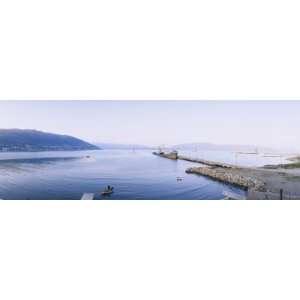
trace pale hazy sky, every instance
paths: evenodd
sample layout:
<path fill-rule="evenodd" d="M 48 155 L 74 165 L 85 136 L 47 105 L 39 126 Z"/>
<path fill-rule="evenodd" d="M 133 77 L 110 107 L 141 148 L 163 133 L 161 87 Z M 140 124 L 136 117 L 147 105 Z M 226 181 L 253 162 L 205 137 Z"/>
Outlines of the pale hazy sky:
<path fill-rule="evenodd" d="M 254 145 L 300 147 L 300 101 L 180 101 L 0 101 L 0 128 L 12 128 L 35 129 L 49 132 L 72 135 L 92 142 L 132 143 L 152 145 L 165 144 L 169 145 L 183 143 L 204 142 L 220 144 L 249 144 Z"/>

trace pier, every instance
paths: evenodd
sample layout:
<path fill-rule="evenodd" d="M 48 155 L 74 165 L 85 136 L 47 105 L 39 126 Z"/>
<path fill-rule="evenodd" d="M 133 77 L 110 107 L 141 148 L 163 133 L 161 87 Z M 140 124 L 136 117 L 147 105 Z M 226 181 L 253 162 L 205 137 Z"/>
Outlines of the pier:
<path fill-rule="evenodd" d="M 82 196 L 81 200 L 93 200 L 94 198 L 94 194 L 92 193 L 84 193 Z"/>
<path fill-rule="evenodd" d="M 236 165 L 224 163 L 207 160 L 195 158 L 190 158 L 186 156 L 178 155 L 178 159 L 202 164 L 213 167 L 230 168 L 242 168 Z"/>
<path fill-rule="evenodd" d="M 232 168 L 242 168 L 236 165 L 219 162 L 208 160 L 196 158 L 193 158 L 181 155 L 178 155 L 177 151 L 174 151 L 172 152 L 167 153 L 163 152 L 153 152 L 153 154 L 158 156 L 170 159 L 177 160 L 183 160 L 198 163 L 213 167 Z"/>

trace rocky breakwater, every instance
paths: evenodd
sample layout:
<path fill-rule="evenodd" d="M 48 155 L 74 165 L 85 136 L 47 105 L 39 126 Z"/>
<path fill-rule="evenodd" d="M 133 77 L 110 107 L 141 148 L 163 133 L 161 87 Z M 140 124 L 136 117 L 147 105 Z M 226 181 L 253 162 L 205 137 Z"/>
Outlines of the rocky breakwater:
<path fill-rule="evenodd" d="M 192 174 L 191 173 L 209 177 L 216 180 L 238 186 L 244 190 L 253 189 L 257 191 L 264 192 L 266 191 L 266 186 L 264 182 L 251 174 L 250 169 L 234 167 L 235 168 L 213 167 L 193 167 L 186 170 L 186 173 Z"/>

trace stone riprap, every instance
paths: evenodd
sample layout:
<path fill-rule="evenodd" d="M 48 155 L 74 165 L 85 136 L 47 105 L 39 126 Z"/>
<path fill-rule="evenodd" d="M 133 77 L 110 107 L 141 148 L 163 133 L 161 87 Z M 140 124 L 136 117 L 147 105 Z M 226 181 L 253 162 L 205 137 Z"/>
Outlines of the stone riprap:
<path fill-rule="evenodd" d="M 194 167 L 186 170 L 186 173 L 192 173 L 210 177 L 210 178 L 227 183 L 241 187 L 243 189 L 248 190 L 249 188 L 253 188 L 256 190 L 264 192 L 266 191 L 266 187 L 264 182 L 255 178 L 252 176 L 247 176 L 247 172 L 245 172 L 245 168 L 240 169 L 236 168 L 231 169 L 218 167 Z M 242 175 L 241 171 L 244 173 Z"/>

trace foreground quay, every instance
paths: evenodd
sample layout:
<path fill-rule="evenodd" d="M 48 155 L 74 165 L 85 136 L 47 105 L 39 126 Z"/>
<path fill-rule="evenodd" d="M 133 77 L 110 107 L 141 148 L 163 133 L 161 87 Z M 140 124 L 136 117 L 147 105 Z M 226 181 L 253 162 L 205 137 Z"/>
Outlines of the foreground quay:
<path fill-rule="evenodd" d="M 245 167 L 201 159 L 188 157 L 179 155 L 176 151 L 168 153 L 160 152 L 152 153 L 165 158 L 176 160 L 184 160 L 201 164 L 201 166 L 197 166 L 186 169 L 186 174 L 194 174 L 208 177 L 215 180 L 239 187 L 247 192 L 247 199 L 251 200 L 252 199 L 265 200 L 270 199 L 274 200 L 278 199 L 300 199 L 300 170 L 291 173 L 291 170 L 279 169 L 269 169 L 262 167 Z"/>

